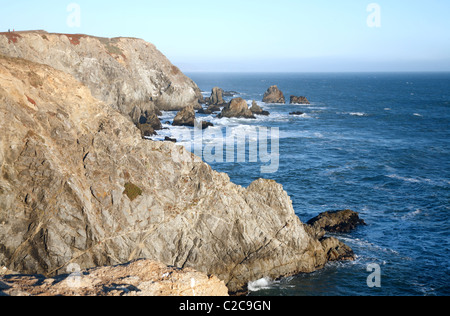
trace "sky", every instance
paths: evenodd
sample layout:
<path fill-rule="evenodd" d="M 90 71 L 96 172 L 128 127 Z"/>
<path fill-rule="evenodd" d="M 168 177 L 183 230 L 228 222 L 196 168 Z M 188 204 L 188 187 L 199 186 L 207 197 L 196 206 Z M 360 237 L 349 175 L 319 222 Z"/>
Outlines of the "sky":
<path fill-rule="evenodd" d="M 225 1 L 207 0 L 129 0 L 125 1 L 83 0 L 68 1 L 62 0 L 0 0 L 0 31 L 42 29 L 49 32 L 68 33 L 80 33 L 105 37 L 115 37 L 124 36 L 141 38 L 156 45 L 172 62 L 186 72 L 348 72 L 389 71 L 450 71 L 450 0 L 276 0 L 229 0 Z"/>

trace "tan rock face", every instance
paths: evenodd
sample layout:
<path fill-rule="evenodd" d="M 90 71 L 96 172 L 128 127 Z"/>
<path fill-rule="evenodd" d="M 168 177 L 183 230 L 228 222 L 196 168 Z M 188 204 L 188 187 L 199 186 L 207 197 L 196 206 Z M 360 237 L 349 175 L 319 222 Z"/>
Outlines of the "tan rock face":
<path fill-rule="evenodd" d="M 194 108 L 191 106 L 185 108 L 179 112 L 177 114 L 175 118 L 174 119 L 173 126 L 187 126 L 194 127 L 195 125 L 195 112 Z"/>
<path fill-rule="evenodd" d="M 225 103 L 225 101 L 223 99 L 223 93 L 224 93 L 223 89 L 216 87 L 215 86 L 212 90 L 211 96 L 210 99 L 210 105 L 224 105 Z"/>
<path fill-rule="evenodd" d="M 230 101 L 223 109 L 221 113 L 219 114 L 219 118 L 227 117 L 230 118 L 234 117 L 237 118 L 244 118 L 255 119 L 255 118 L 252 112 L 248 107 L 246 101 L 241 98 L 235 98 Z"/>
<path fill-rule="evenodd" d="M 139 39 L 129 38 L 115 38 L 111 39 L 80 35 L 52 34 L 37 32 L 18 32 L 13 39 L 9 33 L 0 33 L 0 53 L 12 57 L 19 57 L 39 63 L 50 65 L 54 68 L 70 74 L 87 86 L 95 97 L 128 116 L 136 105 L 144 112 L 152 112 L 154 105 L 161 110 L 179 110 L 190 105 L 199 108 L 198 99 L 202 98 L 200 90 L 192 80 L 188 78 L 159 51 L 151 44 Z"/>
<path fill-rule="evenodd" d="M 208 276 L 191 269 L 178 269 L 148 260 L 138 260 L 127 264 L 117 266 L 97 268 L 85 271 L 74 271 L 70 274 L 51 279 L 35 276 L 8 275 L 0 278 L 0 294 L 12 296 L 190 296 L 228 296 L 228 290 L 223 281 L 214 276 Z"/>
<path fill-rule="evenodd" d="M 280 184 L 267 180 L 257 180 L 246 189 L 231 183 L 228 175 L 216 172 L 182 147 L 166 142 L 143 141 L 139 130 L 125 117 L 92 96 L 91 91 L 70 75 L 40 64 L 0 56 L 0 266 L 23 273 L 53 276 L 67 273 L 71 264 L 76 264 L 82 269 L 121 264 L 142 258 L 154 260 L 169 266 L 195 269 L 200 272 L 215 275 L 233 292 L 245 287 L 248 282 L 265 277 L 276 278 L 301 272 L 311 272 L 323 267 L 329 258 L 328 251 L 307 226 L 303 225 L 295 214 L 290 198 Z"/>
<path fill-rule="evenodd" d="M 291 96 L 290 99 L 290 104 L 298 104 L 309 105 L 310 103 L 306 97 L 302 96 Z"/>
<path fill-rule="evenodd" d="M 286 101 L 283 93 L 279 89 L 276 85 L 274 85 L 269 88 L 264 95 L 263 100 L 263 102 L 268 103 L 274 103 L 285 104 Z"/>

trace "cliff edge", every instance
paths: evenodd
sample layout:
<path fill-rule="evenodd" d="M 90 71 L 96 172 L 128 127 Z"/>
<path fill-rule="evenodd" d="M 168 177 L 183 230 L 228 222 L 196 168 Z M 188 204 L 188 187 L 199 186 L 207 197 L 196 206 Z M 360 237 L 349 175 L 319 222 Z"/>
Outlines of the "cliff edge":
<path fill-rule="evenodd" d="M 20 57 L 34 62 L 48 65 L 54 68 L 70 74 L 88 87 L 94 96 L 126 115 L 131 115 L 134 107 L 138 107 L 142 112 L 153 111 L 155 106 L 160 110 L 179 110 L 191 105 L 195 108 L 200 108 L 198 100 L 202 98 L 200 89 L 162 54 L 154 45 L 143 40 L 134 38 L 105 38 L 90 36 L 82 34 L 62 34 L 48 33 L 44 31 L 26 31 L 28 32 L 0 33 L 0 54 L 12 57 Z"/>

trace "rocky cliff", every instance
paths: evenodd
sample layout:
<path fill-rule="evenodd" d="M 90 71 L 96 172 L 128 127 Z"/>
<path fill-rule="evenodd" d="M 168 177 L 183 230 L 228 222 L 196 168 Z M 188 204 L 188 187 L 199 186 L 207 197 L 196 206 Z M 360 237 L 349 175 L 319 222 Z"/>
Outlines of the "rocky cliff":
<path fill-rule="evenodd" d="M 343 257 L 330 254 L 344 248 L 338 241 L 319 238 L 312 228 L 301 223 L 294 212 L 290 198 L 280 184 L 267 180 L 258 180 L 246 188 L 231 183 L 228 175 L 216 172 L 198 158 L 175 144 L 142 140 L 139 130 L 121 114 L 93 96 L 90 90 L 71 75 L 48 66 L 21 59 L 0 56 L 0 264 L 14 271 L 50 276 L 67 273 L 68 264 L 75 263 L 83 269 L 101 266 L 122 264 L 140 258 L 149 259 L 180 268 L 193 268 L 203 273 L 216 275 L 233 292 L 245 287 L 247 282 L 265 277 L 276 278 L 301 272 L 311 272 L 323 267 L 327 261 Z M 71 40 L 63 36 L 53 38 L 62 42 Z M 99 40 L 82 38 L 79 42 Z M 120 39 L 121 43 L 136 40 Z M 35 38 L 39 34 L 26 34 L 31 37 Z"/>
<path fill-rule="evenodd" d="M 52 34 L 42 31 L 32 31 L 30 32 L 0 33 L 0 54 L 13 57 L 19 57 L 39 63 L 49 65 L 56 69 L 69 73 L 88 87 L 94 96 L 126 115 L 130 115 L 134 107 L 138 107 L 142 113 L 153 111 L 154 106 L 161 110 L 179 110 L 190 105 L 199 108 L 198 100 L 202 98 L 200 90 L 192 80 L 188 78 L 161 53 L 155 46 L 140 39 L 130 38 L 104 38 L 75 34 Z"/>

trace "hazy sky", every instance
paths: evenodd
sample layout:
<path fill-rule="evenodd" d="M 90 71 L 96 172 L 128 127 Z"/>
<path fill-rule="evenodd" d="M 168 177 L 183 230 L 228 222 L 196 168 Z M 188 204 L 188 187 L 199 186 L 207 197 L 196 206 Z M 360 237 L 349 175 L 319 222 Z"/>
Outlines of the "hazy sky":
<path fill-rule="evenodd" d="M 226 1 L 204 0 L 142 0 L 110 1 L 12 0 L 8 1 L 0 0 L 0 29 L 4 31 L 9 28 L 19 30 L 42 29 L 52 32 L 79 33 L 109 37 L 126 36 L 142 38 L 153 43 L 174 63 L 185 71 L 293 71 L 297 72 L 326 71 L 450 71 L 450 0 L 314 0 L 230 0 Z M 368 6 L 372 3 L 378 4 L 369 11 Z"/>

